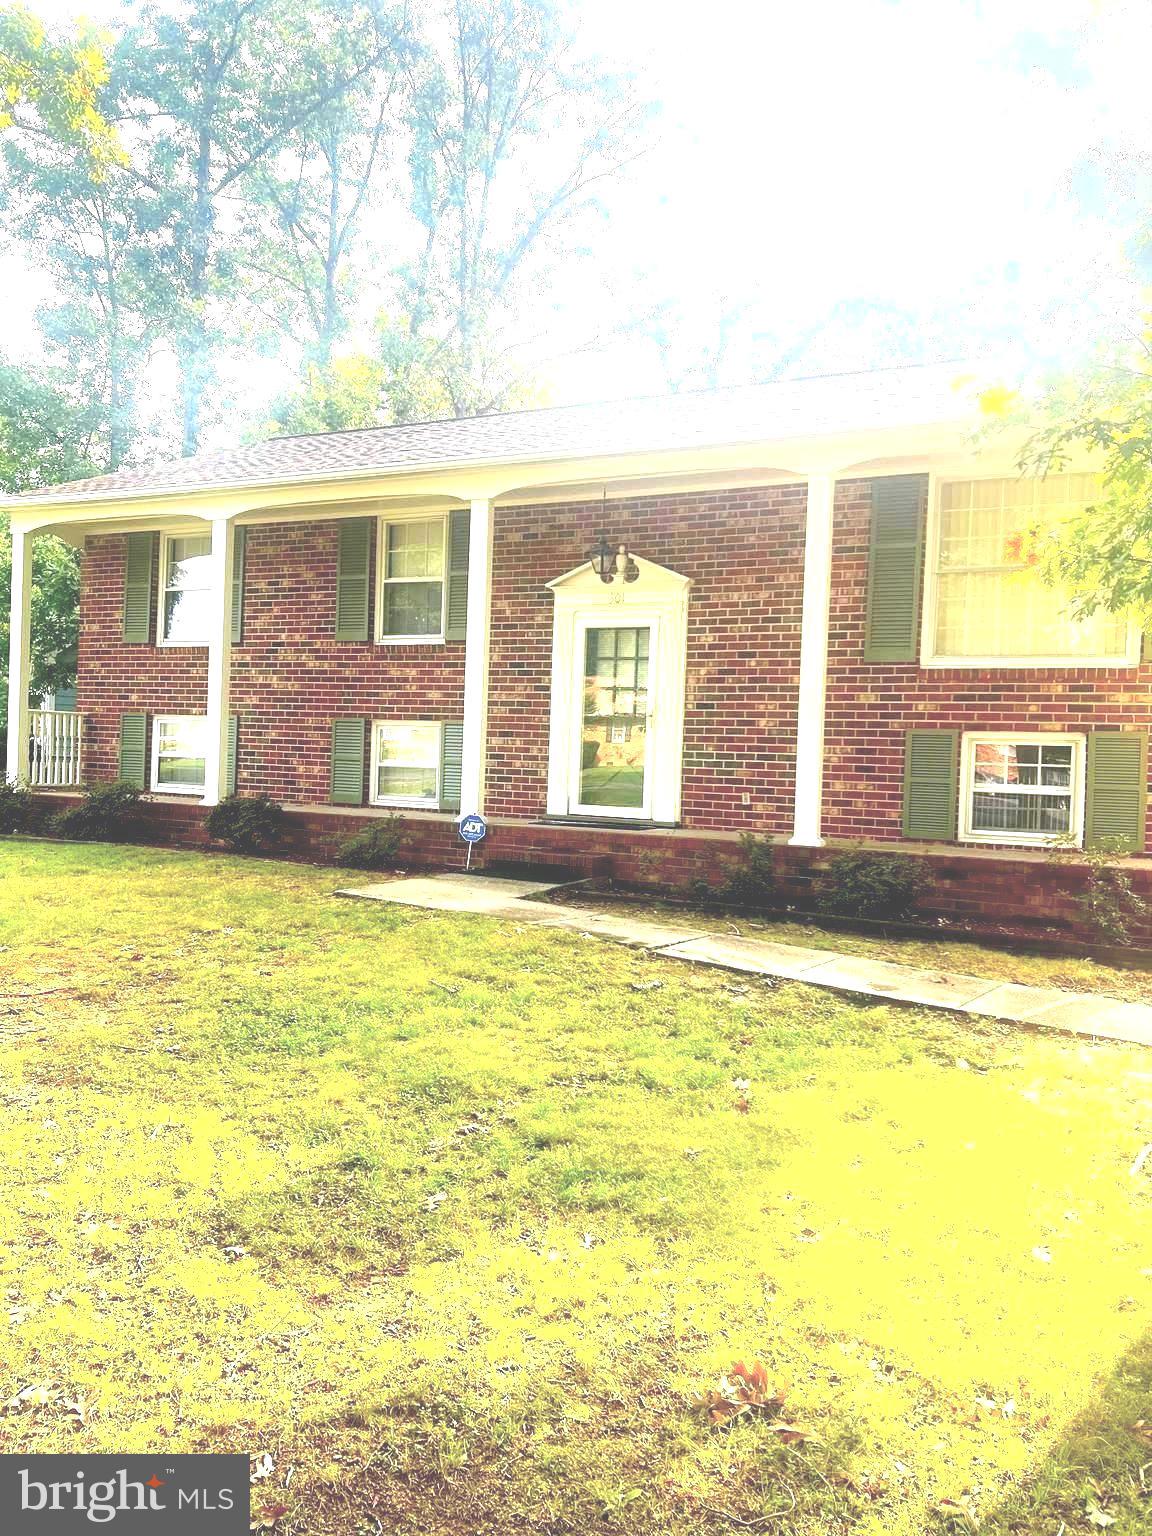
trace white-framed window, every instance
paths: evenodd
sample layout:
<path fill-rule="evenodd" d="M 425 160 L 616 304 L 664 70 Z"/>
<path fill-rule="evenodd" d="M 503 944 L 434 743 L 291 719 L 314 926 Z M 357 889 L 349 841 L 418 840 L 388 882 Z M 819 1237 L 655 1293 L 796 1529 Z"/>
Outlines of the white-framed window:
<path fill-rule="evenodd" d="M 372 731 L 371 784 L 370 800 L 374 804 L 436 809 L 440 800 L 442 725 L 434 722 L 396 722 L 374 721 Z"/>
<path fill-rule="evenodd" d="M 966 733 L 963 738 L 959 836 L 962 841 L 1032 846 L 1082 842 L 1084 814 L 1086 737 L 1081 734 L 1004 733 Z"/>
<path fill-rule="evenodd" d="M 151 789 L 156 792 L 203 794 L 205 779 L 207 717 L 162 715 L 154 718 L 152 732 Z"/>
<path fill-rule="evenodd" d="M 379 527 L 377 573 L 377 635 L 381 641 L 434 642 L 443 639 L 445 622 L 447 536 L 448 520 L 445 514 L 430 516 L 408 516 L 382 519 Z"/>
<path fill-rule="evenodd" d="M 210 619 L 211 535 L 165 535 L 161 536 L 160 556 L 159 608 L 157 632 L 158 644 L 176 646 L 207 646 Z"/>
<path fill-rule="evenodd" d="M 1030 552 L 1030 530 L 1050 526 L 1089 505 L 1100 494 L 1098 477 L 1087 474 L 1060 474 L 1041 479 L 1012 477 L 971 480 L 939 479 L 929 528 L 923 654 L 925 665 L 978 666 L 1113 666 L 1135 664 L 1139 659 L 1139 628 L 1120 616 L 1099 613 L 1087 619 L 1074 618 L 1068 597 L 1042 581 Z"/>

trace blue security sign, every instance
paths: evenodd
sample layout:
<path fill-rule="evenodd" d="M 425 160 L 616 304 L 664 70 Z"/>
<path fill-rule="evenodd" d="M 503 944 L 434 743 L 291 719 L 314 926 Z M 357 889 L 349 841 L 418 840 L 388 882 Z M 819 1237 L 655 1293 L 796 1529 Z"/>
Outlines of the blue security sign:
<path fill-rule="evenodd" d="M 483 817 L 478 814 L 469 814 L 460 820 L 459 831 L 461 838 L 471 845 L 477 843 L 485 838 L 487 831 L 487 826 Z"/>

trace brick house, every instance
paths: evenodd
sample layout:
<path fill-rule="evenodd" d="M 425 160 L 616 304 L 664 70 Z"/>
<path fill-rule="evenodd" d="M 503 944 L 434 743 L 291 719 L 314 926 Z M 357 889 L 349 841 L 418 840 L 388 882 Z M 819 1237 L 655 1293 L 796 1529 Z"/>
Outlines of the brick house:
<path fill-rule="evenodd" d="M 1117 617 L 1078 621 L 1013 553 L 1011 534 L 1094 496 L 1090 471 L 1021 481 L 1010 439 L 981 440 L 974 391 L 946 368 L 906 368 L 598 406 L 561 408 L 270 441 L 147 470 L 123 471 L 9 500 L 14 544 L 7 774 L 51 791 L 124 776 L 147 789 L 156 835 L 195 841 L 207 807 L 230 792 L 269 794 L 290 808 L 294 847 L 322 855 L 363 820 L 400 811 L 430 862 L 459 860 L 458 817 L 483 812 L 490 861 L 546 862 L 660 886 L 711 876 L 732 859 L 740 832 L 768 834 L 800 881 L 823 847 L 853 839 L 901 847 L 935 861 L 942 912 L 1052 914 L 1049 845 L 1122 843 L 1145 884 L 1147 741 L 1152 673 L 1137 626 Z M 77 710 L 30 710 L 27 693 L 31 540 L 52 532 L 83 550 Z"/>

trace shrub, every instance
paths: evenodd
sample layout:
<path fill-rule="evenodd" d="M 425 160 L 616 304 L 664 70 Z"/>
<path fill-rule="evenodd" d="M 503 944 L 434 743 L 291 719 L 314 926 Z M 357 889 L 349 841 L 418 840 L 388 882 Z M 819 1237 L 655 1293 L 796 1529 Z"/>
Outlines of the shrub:
<path fill-rule="evenodd" d="M 210 838 L 223 842 L 240 852 L 251 853 L 273 846 L 282 839 L 287 815 L 280 805 L 266 796 L 246 797 L 231 795 L 212 808 L 206 820 L 206 829 Z"/>
<path fill-rule="evenodd" d="M 24 829 L 30 822 L 33 811 L 33 797 L 28 789 L 20 785 L 0 781 L 0 834 L 17 832 Z"/>
<path fill-rule="evenodd" d="M 117 840 L 131 834 L 137 820 L 141 789 L 127 780 L 89 786 L 84 791 L 84 798 L 80 804 L 58 813 L 50 822 L 50 829 L 59 836 L 82 840 Z"/>
<path fill-rule="evenodd" d="M 1073 892 L 1073 900 L 1086 925 L 1098 939 L 1121 945 L 1130 943 L 1133 923 L 1148 913 L 1149 903 L 1132 887 L 1131 876 L 1118 864 L 1125 851 L 1118 843 L 1107 842 L 1099 848 L 1083 850 L 1064 849 L 1055 858 L 1072 858 L 1080 867 L 1087 866 L 1084 888 Z"/>
<path fill-rule="evenodd" d="M 724 898 L 742 905 L 756 907 L 769 905 L 774 897 L 776 882 L 773 844 L 766 838 L 747 833 L 741 835 L 742 863 L 732 867 L 722 889 Z"/>
<path fill-rule="evenodd" d="M 921 860 L 909 855 L 872 853 L 861 850 L 852 850 L 837 854 L 814 883 L 813 898 L 816 910 L 838 915 L 900 919 L 908 916 L 931 881 L 930 871 Z"/>
<path fill-rule="evenodd" d="M 373 823 L 341 845 L 337 854 L 337 863 L 346 867 L 374 870 L 391 868 L 395 865 L 408 841 L 408 830 L 402 818 L 394 814 Z"/>

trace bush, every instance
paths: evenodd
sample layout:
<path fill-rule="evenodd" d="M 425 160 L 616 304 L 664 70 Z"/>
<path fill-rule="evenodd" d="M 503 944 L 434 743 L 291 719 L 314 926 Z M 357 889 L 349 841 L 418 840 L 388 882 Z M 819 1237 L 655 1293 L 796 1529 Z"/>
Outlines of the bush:
<path fill-rule="evenodd" d="M 287 815 L 279 804 L 265 796 L 245 798 L 237 795 L 231 795 L 212 808 L 206 820 L 206 829 L 211 839 L 223 842 L 240 852 L 251 853 L 273 846 L 282 839 Z"/>
<path fill-rule="evenodd" d="M 909 855 L 871 853 L 859 849 L 837 854 L 813 885 L 814 905 L 818 911 L 840 915 L 900 919 L 908 916 L 931 881 L 931 873 L 922 861 Z"/>
<path fill-rule="evenodd" d="M 141 789 L 127 780 L 110 783 L 93 785 L 85 788 L 83 802 L 57 814 L 50 822 L 50 830 L 58 836 L 82 840 L 119 840 L 131 834 L 137 821 Z"/>
<path fill-rule="evenodd" d="M 346 867 L 374 870 L 391 868 L 395 865 L 408 841 L 408 830 L 402 818 L 391 815 L 373 823 L 341 845 L 337 854 L 337 863 Z"/>
<path fill-rule="evenodd" d="M 774 849 L 769 839 L 749 833 L 741 835 L 742 863 L 733 867 L 722 889 L 722 895 L 726 899 L 744 906 L 757 907 L 770 905 L 775 894 L 776 878 L 774 867 Z"/>
<path fill-rule="evenodd" d="M 28 789 L 17 784 L 0 781 L 0 834 L 17 832 L 27 827 L 32 818 L 33 808 L 33 796 Z"/>
<path fill-rule="evenodd" d="M 1147 914 L 1150 905 L 1133 887 L 1130 876 L 1118 863 L 1126 851 L 1121 844 L 1106 841 L 1100 848 L 1082 850 L 1064 849 L 1054 854 L 1055 860 L 1071 859 L 1078 865 L 1088 867 L 1083 888 L 1073 893 L 1073 900 L 1086 925 L 1099 940 L 1123 946 L 1131 941 L 1133 923 Z"/>

